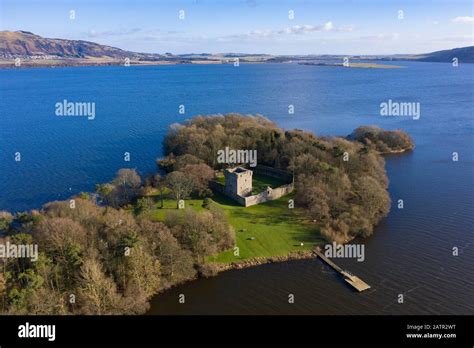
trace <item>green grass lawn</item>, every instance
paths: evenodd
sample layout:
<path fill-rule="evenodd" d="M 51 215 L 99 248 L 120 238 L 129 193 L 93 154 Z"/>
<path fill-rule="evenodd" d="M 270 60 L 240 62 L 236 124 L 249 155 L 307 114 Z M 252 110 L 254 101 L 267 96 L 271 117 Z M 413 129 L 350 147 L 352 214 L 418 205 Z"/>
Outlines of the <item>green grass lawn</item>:
<path fill-rule="evenodd" d="M 230 224 L 235 228 L 237 246 L 239 250 L 239 256 L 234 256 L 234 251 L 230 250 L 211 257 L 207 260 L 214 262 L 222 262 L 226 263 L 256 257 L 283 256 L 291 252 L 311 249 L 314 245 L 323 241 L 318 232 L 316 226 L 305 218 L 301 209 L 288 209 L 288 200 L 293 198 L 292 193 L 277 200 L 264 203 L 246 208 L 221 195 L 216 194 L 213 198 L 219 206 L 225 210 Z M 304 246 L 299 245 L 304 242 Z"/>
<path fill-rule="evenodd" d="M 225 177 L 223 173 L 221 172 L 217 174 L 215 180 L 219 183 L 223 185 L 225 185 Z"/>
<path fill-rule="evenodd" d="M 266 190 L 269 185 L 271 188 L 275 188 L 286 184 L 288 183 L 284 181 L 283 180 L 261 175 L 254 173 L 252 179 L 252 194 L 254 195 L 260 193 L 265 190 Z"/>
<path fill-rule="evenodd" d="M 212 198 L 217 205 L 225 211 L 230 224 L 234 227 L 237 247 L 239 248 L 239 256 L 234 256 L 234 250 L 226 251 L 208 258 L 208 262 L 228 263 L 256 257 L 284 256 L 291 252 L 306 250 L 323 241 L 318 232 L 317 227 L 306 218 L 303 211 L 297 208 L 288 209 L 288 200 L 293 198 L 293 193 L 276 200 L 245 208 L 232 200 L 220 194 L 215 194 Z M 152 195 L 156 202 L 156 209 L 151 213 L 153 220 L 163 221 L 167 211 L 176 210 L 176 201 L 169 199 L 164 199 L 164 208 L 160 208 L 160 202 L 159 195 Z M 185 200 L 185 206 L 202 212 L 202 199 Z M 299 245 L 304 242 L 304 246 Z"/>
<path fill-rule="evenodd" d="M 164 221 L 167 212 L 177 210 L 177 204 L 176 200 L 166 198 L 163 201 L 163 208 L 161 208 L 161 202 L 158 190 L 152 194 L 148 196 L 154 199 L 155 203 L 155 209 L 150 213 L 152 220 L 160 221 Z M 201 211 L 205 208 L 202 207 L 203 199 L 188 199 L 184 200 L 185 204 L 185 208 L 191 208 L 197 211 Z M 164 194 L 165 198 L 168 192 L 165 191 Z"/>

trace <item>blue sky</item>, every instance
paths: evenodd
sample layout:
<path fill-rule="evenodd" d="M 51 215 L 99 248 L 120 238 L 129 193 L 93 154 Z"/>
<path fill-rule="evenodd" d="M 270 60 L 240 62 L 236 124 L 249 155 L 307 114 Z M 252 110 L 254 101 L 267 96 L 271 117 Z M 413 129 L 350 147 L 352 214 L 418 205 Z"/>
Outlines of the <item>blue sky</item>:
<path fill-rule="evenodd" d="M 46 37 L 88 40 L 138 52 L 165 53 L 236 52 L 282 54 L 372 54 L 419 53 L 473 45 L 473 32 L 474 20 L 473 1 L 450 0 L 398 1 L 364 0 L 359 1 L 261 0 L 126 0 L 75 0 L 0 0 L 0 30 L 25 30 Z M 184 10 L 185 19 L 179 19 L 179 10 Z M 70 19 L 70 10 L 75 10 L 75 19 Z M 294 19 L 289 18 L 289 10 L 294 11 Z M 403 19 L 398 18 L 402 10 Z"/>

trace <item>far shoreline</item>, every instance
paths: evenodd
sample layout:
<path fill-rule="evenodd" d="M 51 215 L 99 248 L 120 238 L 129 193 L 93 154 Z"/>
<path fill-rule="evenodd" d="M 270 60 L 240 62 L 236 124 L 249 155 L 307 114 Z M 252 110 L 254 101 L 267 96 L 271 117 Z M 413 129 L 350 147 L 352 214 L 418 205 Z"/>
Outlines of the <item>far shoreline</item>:
<path fill-rule="evenodd" d="M 346 65 L 342 63 L 297 63 L 300 65 L 330 67 L 354 68 L 371 69 L 402 69 L 407 68 L 406 66 L 396 65 L 392 65 L 375 63 L 359 62 L 353 62 Z"/>
<path fill-rule="evenodd" d="M 35 64 L 27 63 L 23 63 L 19 66 L 15 66 L 15 63 L 10 62 L 0 61 L 0 69 L 17 69 L 44 68 L 65 68 L 88 67 L 105 67 L 109 66 L 124 67 L 162 66 L 176 66 L 181 65 L 185 66 L 200 65 L 207 65 L 211 66 L 218 65 L 233 65 L 233 62 L 209 61 L 210 62 L 202 61 L 179 62 L 165 61 L 154 62 L 152 61 L 141 63 L 131 62 L 129 66 L 124 65 L 122 61 L 118 62 L 90 63 L 57 64 L 43 63 Z M 242 65 L 255 64 L 263 64 L 268 62 L 260 62 L 241 61 L 238 63 Z M 270 62 L 273 63 L 280 63 L 278 62 Z"/>
<path fill-rule="evenodd" d="M 208 61 L 204 60 L 177 61 L 144 61 L 142 62 L 132 61 L 129 66 L 125 66 L 124 61 L 85 62 L 81 61 L 71 61 L 64 63 L 59 60 L 57 65 L 50 60 L 38 63 L 32 63 L 33 61 L 24 62 L 19 66 L 15 66 L 14 61 L 6 60 L 0 60 L 0 70 L 21 69 L 44 68 L 49 68 L 53 69 L 58 68 L 93 67 L 117 67 L 121 66 L 125 67 L 161 66 L 174 66 L 183 65 L 187 66 L 198 65 L 207 65 L 211 66 L 218 65 L 233 65 L 234 61 L 212 60 Z M 347 67 L 342 63 L 338 63 L 320 62 L 320 63 L 300 61 L 246 61 L 240 60 L 238 65 L 284 64 L 320 67 L 346 68 L 357 69 L 405 69 L 409 66 L 383 64 L 377 63 L 381 61 L 386 62 L 385 60 L 374 60 L 374 63 L 362 62 L 350 62 Z M 390 62 L 404 63 L 408 62 L 427 63 L 439 63 L 452 64 L 449 62 L 434 62 L 428 61 L 406 60 L 395 60 Z M 464 64 L 473 64 L 468 62 Z"/>

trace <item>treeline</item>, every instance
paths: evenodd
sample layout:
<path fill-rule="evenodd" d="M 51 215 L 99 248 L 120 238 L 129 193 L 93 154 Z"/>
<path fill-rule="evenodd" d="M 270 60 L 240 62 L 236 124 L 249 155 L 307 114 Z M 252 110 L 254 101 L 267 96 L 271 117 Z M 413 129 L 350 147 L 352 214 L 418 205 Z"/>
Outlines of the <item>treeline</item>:
<path fill-rule="evenodd" d="M 403 131 L 399 130 L 390 131 L 382 129 L 376 126 L 363 126 L 357 128 L 352 134 L 348 136 L 348 140 L 355 140 L 361 142 L 366 146 L 383 154 L 397 152 L 401 152 L 414 149 L 415 144 L 409 135 Z"/>
<path fill-rule="evenodd" d="M 185 158 L 202 161 L 212 168 L 219 169 L 226 165 L 217 162 L 217 151 L 227 147 L 245 150 L 257 150 L 258 163 L 290 171 L 295 174 L 296 195 L 295 202 L 298 206 L 303 207 L 321 234 L 330 240 L 345 241 L 357 236 L 370 236 L 374 227 L 388 212 L 390 207 L 390 199 L 387 191 L 388 181 L 384 167 L 384 161 L 373 146 L 374 142 L 352 141 L 338 137 L 317 137 L 312 133 L 299 130 L 285 131 L 267 119 L 261 116 L 244 116 L 236 114 L 213 116 L 199 116 L 189 120 L 184 124 L 176 124 L 171 127 L 164 141 L 167 158 L 159 162 L 165 165 L 170 162 L 178 163 Z M 395 140 L 400 133 L 384 132 L 380 130 L 377 134 L 377 146 L 386 141 L 387 148 L 394 149 L 405 144 L 405 136 L 400 136 L 402 143 Z"/>
<path fill-rule="evenodd" d="M 144 313 L 149 307 L 148 302 L 152 295 L 175 284 L 194 278 L 200 273 L 205 275 L 212 271 L 204 262 L 206 256 L 228 249 L 235 244 L 234 233 L 225 216 L 215 205 L 206 205 L 206 209 L 199 213 L 187 209 L 171 211 L 163 222 L 156 222 L 144 207 L 148 197 L 139 198 L 143 193 L 152 189 L 148 180 L 142 186 L 142 180 L 134 170 L 122 169 L 107 187 L 97 186 L 104 204 L 98 205 L 94 196 L 82 194 L 67 201 L 58 201 L 45 204 L 41 210 L 13 215 L 5 212 L 0 212 L 0 231 L 6 233 L 6 237 L 0 238 L 0 242 L 21 245 L 37 244 L 39 252 L 38 261 L 27 258 L 5 258 L 0 264 L 0 309 L 2 313 L 13 314 L 135 314 Z M 126 209 L 119 205 L 124 204 Z"/>

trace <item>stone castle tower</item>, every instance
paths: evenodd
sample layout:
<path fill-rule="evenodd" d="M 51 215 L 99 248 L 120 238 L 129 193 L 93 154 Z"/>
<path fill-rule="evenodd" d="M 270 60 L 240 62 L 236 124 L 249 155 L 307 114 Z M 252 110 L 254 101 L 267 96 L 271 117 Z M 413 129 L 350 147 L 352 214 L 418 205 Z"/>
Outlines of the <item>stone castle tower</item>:
<path fill-rule="evenodd" d="M 240 196 L 245 197 L 251 194 L 252 190 L 252 179 L 253 171 L 249 170 L 242 167 L 238 167 L 230 169 L 226 169 L 224 173 L 225 177 L 225 190 L 227 194 Z"/>

